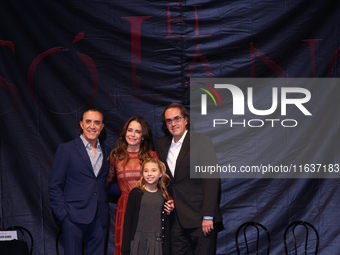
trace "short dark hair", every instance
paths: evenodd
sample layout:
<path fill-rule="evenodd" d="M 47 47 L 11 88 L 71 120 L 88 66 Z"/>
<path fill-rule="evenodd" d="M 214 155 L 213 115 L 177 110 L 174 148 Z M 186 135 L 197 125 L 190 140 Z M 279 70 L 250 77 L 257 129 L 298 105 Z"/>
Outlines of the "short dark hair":
<path fill-rule="evenodd" d="M 102 118 L 102 122 L 104 123 L 104 117 L 102 113 L 103 112 L 101 112 L 98 110 L 94 108 L 90 108 L 92 109 L 89 109 L 83 112 L 82 117 L 81 115 L 81 120 L 79 121 L 83 121 L 84 116 L 87 112 L 91 111 L 100 113 L 100 114 Z"/>
<path fill-rule="evenodd" d="M 180 103 L 174 102 L 164 107 L 161 117 L 161 120 L 163 124 L 163 129 L 164 127 L 166 131 L 167 129 L 165 118 L 165 113 L 168 109 L 173 108 L 178 108 L 180 111 L 182 116 L 187 119 L 187 123 L 186 128 L 188 131 L 190 128 L 190 115 L 184 106 Z"/>

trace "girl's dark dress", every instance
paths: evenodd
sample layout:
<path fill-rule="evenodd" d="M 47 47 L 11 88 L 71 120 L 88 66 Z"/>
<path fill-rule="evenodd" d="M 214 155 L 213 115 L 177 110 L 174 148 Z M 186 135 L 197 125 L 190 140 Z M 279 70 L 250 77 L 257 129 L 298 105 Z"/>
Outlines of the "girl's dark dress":
<path fill-rule="evenodd" d="M 124 223 L 123 236 L 121 254 L 124 255 L 170 255 L 170 222 L 169 217 L 164 210 L 164 205 L 165 201 L 161 190 L 153 193 L 145 190 L 140 190 L 139 188 L 135 188 L 130 191 L 127 205 Z"/>
<path fill-rule="evenodd" d="M 161 214 L 163 207 L 164 200 L 162 194 L 161 189 L 154 193 L 143 190 L 144 195 L 143 195 L 141 203 L 137 228 L 133 241 L 131 241 L 131 250 L 130 255 L 162 255 L 161 230 Z"/>

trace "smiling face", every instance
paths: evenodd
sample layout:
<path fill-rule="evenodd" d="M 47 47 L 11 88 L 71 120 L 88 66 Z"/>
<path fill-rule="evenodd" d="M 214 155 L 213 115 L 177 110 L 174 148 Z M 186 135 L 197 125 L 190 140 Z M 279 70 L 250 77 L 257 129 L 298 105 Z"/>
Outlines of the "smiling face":
<path fill-rule="evenodd" d="M 175 142 L 178 142 L 186 130 L 186 125 L 188 124 L 187 120 L 188 119 L 183 117 L 179 108 L 170 108 L 165 111 L 164 115 L 166 123 L 167 128 L 168 130 L 174 138 Z"/>
<path fill-rule="evenodd" d="M 91 145 L 95 145 L 97 141 L 97 139 L 104 126 L 102 116 L 100 112 L 94 111 L 86 111 L 83 116 L 83 120 L 79 123 L 83 131 L 83 136 Z"/>
<path fill-rule="evenodd" d="M 145 181 L 146 186 L 152 189 L 156 188 L 157 186 L 158 181 L 162 176 L 162 174 L 159 168 L 158 164 L 151 162 L 144 164 L 143 173 L 143 178 Z"/>
<path fill-rule="evenodd" d="M 136 121 L 131 121 L 127 128 L 125 138 L 128 145 L 127 150 L 131 152 L 134 152 L 139 150 L 141 142 L 142 142 L 143 138 L 142 131 L 142 127 L 140 123 Z"/>

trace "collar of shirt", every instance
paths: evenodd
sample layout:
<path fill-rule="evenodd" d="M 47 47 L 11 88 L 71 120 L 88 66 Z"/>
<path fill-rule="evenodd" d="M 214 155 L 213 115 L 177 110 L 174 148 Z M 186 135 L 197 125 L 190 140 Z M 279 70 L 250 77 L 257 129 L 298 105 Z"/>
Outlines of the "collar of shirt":
<path fill-rule="evenodd" d="M 182 145 L 185 137 L 188 131 L 189 130 L 186 130 L 180 139 L 177 143 L 175 143 L 174 138 L 173 136 L 172 140 L 172 144 L 170 145 L 174 145 L 174 144 L 178 145 Z"/>
<path fill-rule="evenodd" d="M 173 137 L 170 147 L 168 151 L 167 159 L 167 163 L 169 167 L 169 169 L 173 177 L 174 177 L 176 164 L 177 158 L 181 149 L 184 139 L 187 133 L 187 130 L 186 130 L 180 139 L 176 144 Z"/>
<path fill-rule="evenodd" d="M 95 176 L 97 177 L 102 165 L 103 154 L 101 149 L 99 140 L 97 138 L 97 152 L 95 156 L 94 153 L 94 152 L 90 146 L 90 144 L 82 135 L 80 136 L 84 144 L 85 148 L 90 160 Z"/>
<path fill-rule="evenodd" d="M 92 149 L 90 148 L 90 144 L 83 136 L 83 134 L 81 134 L 80 137 L 83 142 L 84 146 L 88 149 Z M 101 148 L 100 143 L 98 138 L 97 141 L 97 150 L 98 148 L 101 152 Z"/>

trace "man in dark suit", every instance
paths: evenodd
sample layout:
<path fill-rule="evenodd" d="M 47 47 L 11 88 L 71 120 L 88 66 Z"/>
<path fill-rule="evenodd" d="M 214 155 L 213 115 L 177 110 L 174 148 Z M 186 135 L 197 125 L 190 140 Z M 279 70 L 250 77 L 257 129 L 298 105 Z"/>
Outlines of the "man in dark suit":
<path fill-rule="evenodd" d="M 204 255 L 215 254 L 216 230 L 216 223 L 221 222 L 221 216 L 218 203 L 219 199 L 220 183 L 220 179 L 198 178 L 190 178 L 190 164 L 199 166 L 202 165 L 216 165 L 217 161 L 213 146 L 210 138 L 202 134 L 190 132 L 190 116 L 183 105 L 178 103 L 173 103 L 163 108 L 162 121 L 171 135 L 158 140 L 156 150 L 161 160 L 166 164 L 167 172 L 171 179 L 168 189 L 175 202 L 175 207 L 174 214 L 172 218 L 171 237 L 172 254 L 175 255 Z"/>
<path fill-rule="evenodd" d="M 104 126 L 102 113 L 94 109 L 85 112 L 80 122 L 80 126 L 83 132 L 77 139 L 60 145 L 59 146 L 55 155 L 53 165 L 50 176 L 49 191 L 51 205 L 54 212 L 58 219 L 58 223 L 62 223 L 64 250 L 66 255 L 82 255 L 83 241 L 85 246 L 85 254 L 90 255 L 97 255 L 104 254 L 104 252 L 109 214 L 109 208 L 106 199 L 106 194 L 105 185 L 109 167 L 109 163 L 107 159 L 111 149 L 103 143 L 99 142 L 98 137 Z"/>

